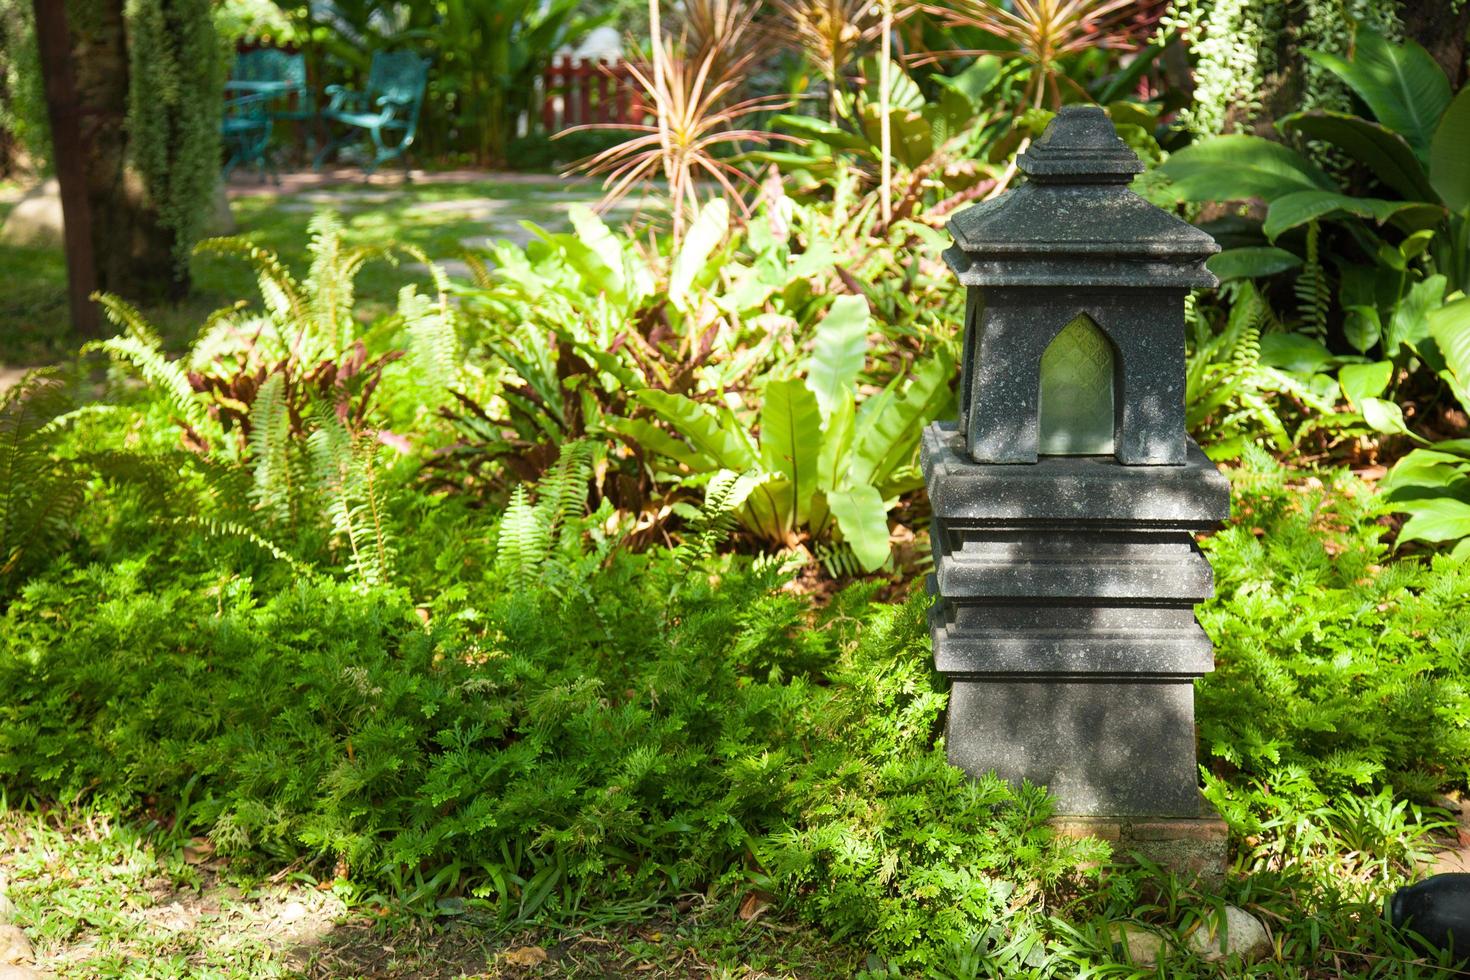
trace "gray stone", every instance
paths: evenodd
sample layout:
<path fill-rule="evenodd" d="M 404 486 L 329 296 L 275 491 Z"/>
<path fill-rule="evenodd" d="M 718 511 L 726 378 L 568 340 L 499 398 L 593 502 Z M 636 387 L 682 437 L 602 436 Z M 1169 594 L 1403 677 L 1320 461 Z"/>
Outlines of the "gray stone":
<path fill-rule="evenodd" d="M 1015 677 L 987 678 L 984 682 L 957 680 L 952 685 L 946 733 L 949 761 L 975 776 L 992 770 L 1015 785 L 1025 780 L 1048 787 L 1064 813 L 1079 815 L 1150 815 L 1190 817 L 1200 814 L 1194 741 L 1193 690 L 1189 683 L 1057 678 L 1033 672 L 1028 680 Z"/>
<path fill-rule="evenodd" d="M 51 975 L 29 967 L 16 964 L 0 964 L 0 980 L 49 980 Z"/>
<path fill-rule="evenodd" d="M 1234 906 L 1225 906 L 1223 917 L 1203 922 L 1191 932 L 1186 942 L 1189 949 L 1208 961 L 1216 961 L 1235 956 L 1246 962 L 1252 962 L 1269 955 L 1273 949 L 1267 930 L 1255 916 Z"/>
<path fill-rule="evenodd" d="M 967 458 L 955 423 L 938 423 L 926 428 L 921 445 L 921 461 L 933 513 L 949 522 L 980 525 L 1027 524 L 1040 520 L 1069 520 L 1200 531 L 1214 529 L 1230 515 L 1230 485 L 1198 447 L 1188 442 L 1184 465 L 1177 467 L 1130 467 L 1116 465 L 1112 458 L 1092 456 L 1047 456 L 1030 466 L 976 465 Z"/>
<path fill-rule="evenodd" d="M 1116 135 L 1102 110 L 1092 105 L 1064 107 L 1039 141 L 1017 162 L 1030 179 L 1009 193 L 959 212 L 948 225 L 956 243 L 944 256 L 968 290 L 961 384 L 961 424 L 970 457 L 978 463 L 1035 463 L 1039 453 L 1041 360 L 1063 328 L 1085 315 L 1113 345 L 1115 456 L 1126 465 L 1180 465 L 1186 456 L 1183 428 L 1183 301 L 1188 289 L 1217 284 L 1203 262 L 1220 249 L 1209 235 L 1143 200 L 1126 186 L 1142 166 Z"/>
<path fill-rule="evenodd" d="M 1131 966 L 1154 967 L 1166 953 L 1168 947 L 1166 939 L 1159 933 L 1135 923 L 1120 923 L 1112 926 L 1110 932 L 1113 945 L 1126 959 Z"/>
<path fill-rule="evenodd" d="M 933 515 L 932 634 L 936 669 L 953 681 L 946 728 L 949 760 L 974 775 L 988 772 L 1049 787 L 1059 814 L 1116 823 L 1120 847 L 1136 846 L 1212 875 L 1224 857 L 1219 822 L 1202 816 L 1195 750 L 1193 680 L 1214 669 L 1211 643 L 1194 618 L 1193 605 L 1214 593 L 1213 573 L 1194 536 L 1216 527 L 1230 515 L 1229 483 L 1185 433 L 1184 297 L 1190 288 L 1215 284 L 1202 262 L 1218 249 L 1211 237 L 1140 199 L 1125 186 L 1142 167 L 1097 107 L 1068 107 L 1018 163 L 1029 180 L 1006 195 L 959 213 L 949 223 L 956 244 L 945 256 L 968 290 L 958 424 L 932 424 L 923 434 L 920 457 Z"/>
<path fill-rule="evenodd" d="M 17 926 L 10 924 L 0 925 L 0 965 L 32 963 L 34 959 L 33 949 L 25 933 Z"/>

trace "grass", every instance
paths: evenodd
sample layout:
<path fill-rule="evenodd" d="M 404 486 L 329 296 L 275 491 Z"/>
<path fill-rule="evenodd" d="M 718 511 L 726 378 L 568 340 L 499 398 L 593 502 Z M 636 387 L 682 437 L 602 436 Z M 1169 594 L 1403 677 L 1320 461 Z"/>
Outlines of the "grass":
<path fill-rule="evenodd" d="M 455 184 L 341 185 L 282 195 L 266 184 L 232 200 L 238 235 L 278 253 L 293 270 L 305 275 L 308 222 L 315 211 L 329 207 L 342 213 L 348 243 L 395 242 L 416 246 L 436 261 L 449 260 L 449 272 L 463 274 L 465 268 L 456 261 L 463 251 L 503 238 L 530 240 L 522 221 L 564 231 L 568 206 L 597 199 L 596 185 L 547 181 L 479 180 Z M 68 335 L 65 262 L 60 250 L 0 245 L 0 368 L 49 364 L 72 356 L 76 345 Z M 185 346 L 211 311 L 241 300 L 259 298 L 253 276 L 243 261 L 201 255 L 192 261 L 193 292 L 184 302 L 149 306 L 143 311 L 172 345 Z M 403 285 L 426 282 L 424 271 L 410 261 L 369 271 L 359 279 L 362 315 L 375 316 L 390 308 Z M 631 215 L 634 205 L 614 211 L 613 220 Z M 0 222 L 13 204 L 0 204 Z"/>
<path fill-rule="evenodd" d="M 516 928 L 450 914 L 432 920 L 402 916 L 369 900 L 360 902 L 347 882 L 320 881 L 289 869 L 270 876 L 214 856 L 205 841 L 179 836 L 160 823 L 121 823 L 100 809 L 73 808 L 63 811 L 0 810 L 0 877 L 8 878 L 17 922 L 34 944 L 38 965 L 61 978 L 205 978 L 231 980 L 289 976 L 313 978 L 604 977 L 851 977 L 861 966 L 861 954 L 753 906 L 693 894 L 666 908 L 628 909 L 622 915 L 565 928 Z"/>

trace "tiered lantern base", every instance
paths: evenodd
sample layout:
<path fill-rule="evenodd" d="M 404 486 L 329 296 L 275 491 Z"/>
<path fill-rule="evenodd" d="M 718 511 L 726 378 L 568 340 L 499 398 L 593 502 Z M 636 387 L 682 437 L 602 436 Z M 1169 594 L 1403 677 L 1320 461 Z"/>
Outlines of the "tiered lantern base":
<path fill-rule="evenodd" d="M 1212 644 L 1194 619 L 1193 605 L 1213 594 L 1213 573 L 1193 534 L 1217 528 L 1229 515 L 1229 483 L 1192 442 L 1184 466 L 1125 467 L 1109 456 L 1042 457 L 1035 465 L 978 464 L 968 459 L 954 424 L 935 424 L 926 429 L 921 458 L 934 517 L 931 529 L 936 565 L 930 587 L 939 597 L 930 615 L 936 668 L 953 681 L 947 731 L 949 761 L 975 775 L 992 770 L 1010 781 L 1047 785 L 1062 815 L 1094 818 L 1151 817 L 1191 828 L 1202 817 L 1195 752 L 1193 681 L 1213 668 Z"/>

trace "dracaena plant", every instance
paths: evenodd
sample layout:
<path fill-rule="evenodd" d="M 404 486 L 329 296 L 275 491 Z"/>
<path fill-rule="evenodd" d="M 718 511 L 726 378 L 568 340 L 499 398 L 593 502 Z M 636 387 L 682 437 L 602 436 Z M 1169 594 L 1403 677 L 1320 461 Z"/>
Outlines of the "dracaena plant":
<path fill-rule="evenodd" d="M 952 401 L 953 356 L 940 347 L 858 404 L 858 379 L 866 364 L 871 320 L 866 302 L 858 296 L 838 297 L 818 326 L 811 353 L 798 367 L 797 375 L 769 381 L 759 393 L 760 409 L 753 417 L 743 417 L 728 405 L 700 403 L 677 393 L 646 389 L 633 396 L 647 414 L 609 421 L 609 427 L 656 460 L 663 478 L 687 485 L 739 477 L 739 488 L 730 501 L 746 530 L 769 544 L 785 548 L 803 541 L 845 543 L 865 571 L 880 568 L 890 555 L 888 512 L 901 495 L 923 485 L 914 458 L 922 426 L 940 415 Z"/>
<path fill-rule="evenodd" d="M 744 78 L 761 52 L 752 35 L 753 6 L 745 13 L 727 17 L 697 45 L 691 43 L 687 31 L 678 41 L 664 37 L 659 27 L 657 0 L 650 0 L 652 61 L 648 66 L 629 65 L 629 72 L 652 108 L 653 122 L 590 124 L 567 130 L 619 130 L 631 133 L 627 140 L 574 164 L 571 169 L 605 177 L 603 207 L 613 204 L 649 179 L 662 178 L 667 181 L 674 247 L 681 245 L 688 223 L 701 207 L 700 182 L 708 182 L 734 207 L 747 212 L 744 190 L 756 186 L 755 179 L 725 158 L 743 145 L 792 139 L 746 125 L 755 114 L 782 109 L 791 104 L 783 94 L 742 99 L 739 94 Z"/>

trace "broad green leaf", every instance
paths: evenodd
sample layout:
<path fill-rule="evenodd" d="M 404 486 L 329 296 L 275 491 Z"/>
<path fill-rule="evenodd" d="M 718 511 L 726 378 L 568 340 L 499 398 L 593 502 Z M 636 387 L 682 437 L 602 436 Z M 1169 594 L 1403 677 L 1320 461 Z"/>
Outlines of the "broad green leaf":
<path fill-rule="evenodd" d="M 611 417 L 603 417 L 602 422 L 603 427 L 615 433 L 625 436 L 648 453 L 660 455 L 687 465 L 695 474 L 719 468 L 708 455 L 692 449 L 687 445 L 646 420 Z"/>
<path fill-rule="evenodd" d="M 1261 337 L 1260 344 L 1261 355 L 1260 362 L 1264 365 L 1298 373 L 1316 373 L 1330 366 L 1336 359 L 1320 341 L 1300 334 L 1290 333 L 1270 333 Z"/>
<path fill-rule="evenodd" d="M 954 368 L 952 357 L 940 349 L 917 367 L 907 387 L 898 395 L 898 379 L 883 392 L 865 402 L 857 422 L 852 463 L 848 469 L 851 485 L 869 483 L 883 489 L 894 472 L 911 461 L 921 435 L 923 425 L 933 420 L 951 399 Z"/>
<path fill-rule="evenodd" d="M 721 467 L 741 472 L 754 469 L 758 463 L 756 453 L 743 427 L 728 410 L 718 414 L 708 406 L 693 401 L 684 396 L 660 390 L 647 389 L 636 393 L 634 397 L 667 423 L 697 450 L 710 458 Z"/>
<path fill-rule="evenodd" d="M 1470 412 L 1470 297 L 1463 297 L 1426 313 L 1429 332 L 1444 359 L 1446 371 L 1451 377 L 1452 387 L 1463 408 Z"/>
<path fill-rule="evenodd" d="M 893 156 L 906 167 L 911 169 L 919 166 L 934 154 L 934 141 L 932 127 L 919 111 L 890 105 L 889 116 L 890 136 Z M 875 149 L 881 147 L 881 106 L 875 102 L 864 105 L 860 117 L 864 132 Z"/>
<path fill-rule="evenodd" d="M 703 206 L 686 234 L 671 269 L 668 293 L 670 302 L 680 309 L 684 307 L 688 292 L 695 278 L 705 267 L 711 254 L 728 232 L 729 205 L 723 198 L 715 198 Z"/>
<path fill-rule="evenodd" d="M 1262 231 L 1273 241 L 1283 232 L 1323 217 L 1340 213 L 1344 213 L 1363 218 L 1372 218 L 1380 225 L 1399 212 L 1420 206 L 1416 202 L 1394 201 L 1369 198 L 1359 198 L 1321 190 L 1309 190 L 1291 193 L 1278 198 L 1270 204 Z"/>
<path fill-rule="evenodd" d="M 1004 66 L 1000 58 L 994 55 L 981 55 L 968 68 L 953 76 L 938 74 L 931 76 L 931 82 L 962 96 L 973 106 L 980 107 L 983 96 L 1000 80 Z"/>
<path fill-rule="evenodd" d="M 865 152 L 871 148 L 867 140 L 834 124 L 816 117 L 790 114 L 779 114 L 771 118 L 771 128 L 776 131 L 790 133 L 840 148 Z"/>
<path fill-rule="evenodd" d="M 1380 123 L 1403 136 L 1422 160 L 1427 160 L 1432 134 L 1450 101 L 1451 93 L 1448 78 L 1424 48 L 1412 41 L 1396 46 L 1372 31 L 1360 30 L 1356 33 L 1354 57 L 1349 61 L 1325 52 L 1307 51 L 1306 55 L 1339 76 L 1368 106 Z"/>
<path fill-rule="evenodd" d="M 1382 334 L 1381 318 L 1377 307 L 1359 305 L 1346 307 L 1345 314 L 1344 331 L 1346 338 L 1352 347 L 1361 353 L 1365 353 L 1380 341 Z"/>
<path fill-rule="evenodd" d="M 576 235 L 557 236 L 558 242 L 581 273 L 598 287 L 610 293 L 619 300 L 625 299 L 627 292 L 624 269 L 622 244 L 593 211 L 585 205 L 576 204 L 567 210 Z"/>
<path fill-rule="evenodd" d="M 1442 497 L 1416 501 L 1412 505 L 1404 504 L 1403 511 L 1411 515 L 1400 530 L 1398 540 L 1402 542 L 1417 540 L 1432 542 L 1454 541 L 1470 536 L 1470 503 L 1450 497 Z"/>
<path fill-rule="evenodd" d="M 1376 431 L 1388 434 L 1409 435 L 1409 431 L 1404 421 L 1401 407 L 1397 403 L 1374 397 L 1361 399 L 1360 406 L 1365 422 Z"/>
<path fill-rule="evenodd" d="M 1306 139 L 1320 140 L 1333 144 L 1373 172 L 1383 184 L 1396 191 L 1407 200 L 1436 202 L 1439 198 L 1414 150 L 1401 135 L 1380 125 L 1353 115 L 1319 110 L 1289 115 L 1280 121 L 1277 127 Z"/>
<path fill-rule="evenodd" d="M 1414 283 L 1397 305 L 1387 327 L 1383 341 L 1385 354 L 1391 358 L 1397 355 L 1402 344 L 1414 346 L 1429 336 L 1430 323 L 1428 314 L 1442 305 L 1447 281 L 1443 275 L 1435 275 Z"/>
<path fill-rule="evenodd" d="M 821 447 L 821 415 L 816 398 L 798 378 L 769 382 L 764 393 L 764 404 L 761 411 L 761 457 L 767 471 L 784 476 L 791 485 L 794 497 L 796 524 L 804 522 L 809 509 L 812 495 L 817 488 L 818 464 Z"/>
<path fill-rule="evenodd" d="M 1354 405 L 1361 405 L 1364 399 L 1382 396 L 1392 376 L 1393 366 L 1388 360 L 1373 363 L 1345 365 L 1339 371 L 1338 379 L 1343 395 Z"/>
<path fill-rule="evenodd" d="M 819 462 L 818 485 L 820 489 L 831 490 L 846 484 L 850 466 L 856 416 L 854 397 L 850 391 L 839 398 L 825 418 Z"/>
<path fill-rule="evenodd" d="M 874 486 L 864 484 L 840 491 L 832 491 L 827 494 L 827 501 L 845 540 L 851 547 L 865 571 L 873 572 L 883 565 L 890 553 L 887 509 L 881 494 Z"/>
<path fill-rule="evenodd" d="M 1454 211 L 1463 212 L 1470 208 L 1470 86 L 1466 86 L 1454 99 L 1440 120 L 1431 143 L 1429 170 L 1430 181 L 1442 200 Z"/>
<path fill-rule="evenodd" d="M 1335 189 L 1331 179 L 1299 153 L 1281 144 L 1250 135 L 1225 135 L 1211 138 L 1191 145 L 1173 154 L 1159 169 L 1172 183 L 1161 191 L 1179 201 L 1222 201 L 1260 198 L 1268 202 L 1297 191 Z"/>
<path fill-rule="evenodd" d="M 818 325 L 808 368 L 806 385 L 816 397 L 825 418 L 845 395 L 849 398 L 865 359 L 870 319 L 869 307 L 864 297 L 844 294 L 836 299 Z"/>
<path fill-rule="evenodd" d="M 1206 267 L 1223 282 L 1241 279 L 1252 279 L 1263 278 L 1298 267 L 1303 263 L 1299 257 L 1286 250 L 1270 246 L 1253 246 L 1225 250 L 1207 259 Z"/>

